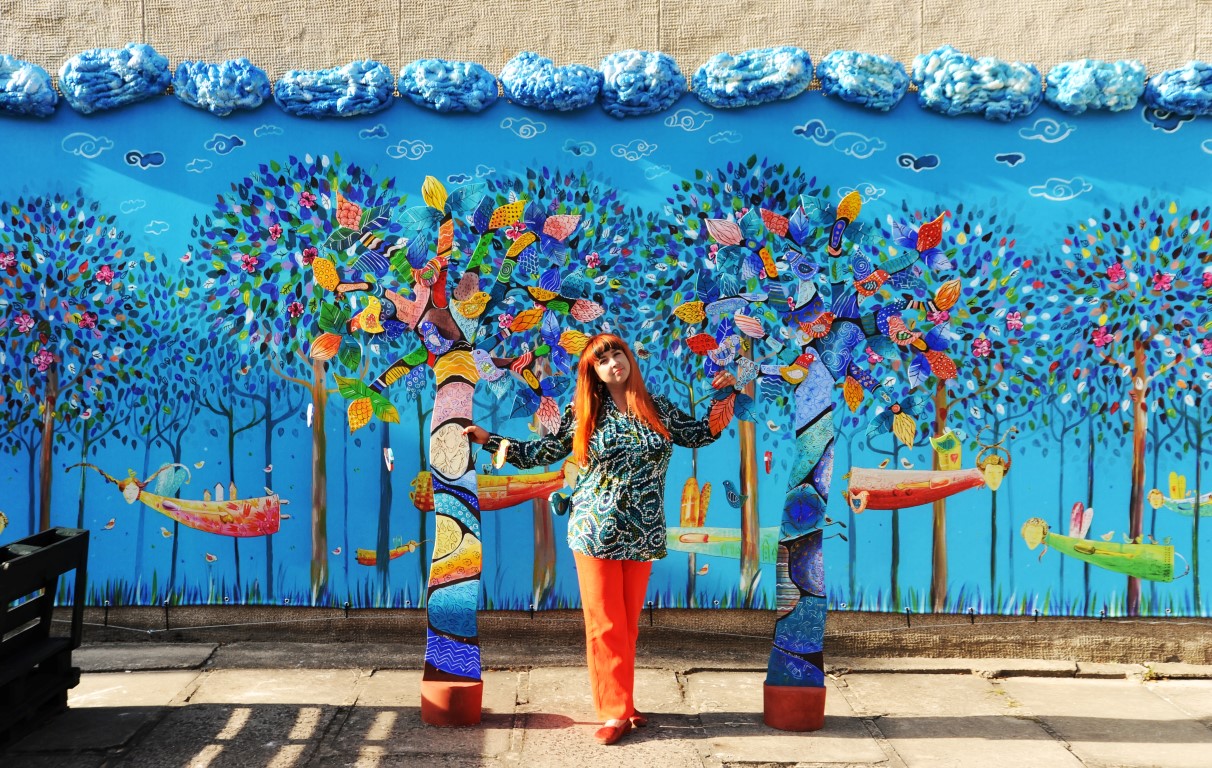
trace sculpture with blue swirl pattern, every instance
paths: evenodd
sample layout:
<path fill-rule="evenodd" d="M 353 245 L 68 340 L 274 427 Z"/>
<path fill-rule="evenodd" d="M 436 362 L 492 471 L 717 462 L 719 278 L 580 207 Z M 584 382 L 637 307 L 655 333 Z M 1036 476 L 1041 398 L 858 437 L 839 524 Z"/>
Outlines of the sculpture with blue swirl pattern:
<path fill-rule="evenodd" d="M 398 85 L 400 94 L 415 104 L 440 112 L 479 112 L 492 105 L 498 98 L 497 80 L 485 67 L 473 62 L 451 61 L 435 58 L 415 60 L 401 69 Z"/>
<path fill-rule="evenodd" d="M 1146 103 L 1155 110 L 1159 110 L 1182 116 L 1203 116 L 1212 115 L 1212 64 L 1200 61 L 1192 61 L 1183 67 L 1169 70 L 1154 75 L 1149 79 L 1144 95 Z"/>
<path fill-rule="evenodd" d="M 148 44 L 129 43 L 121 49 L 94 48 L 81 52 L 64 63 L 59 73 L 61 90 L 65 99 L 76 111 L 86 114 L 111 109 L 140 101 L 164 92 L 171 80 L 168 60 Z"/>
<path fill-rule="evenodd" d="M 533 52 L 522 52 L 505 64 L 500 74 L 500 81 L 505 95 L 510 101 L 523 106 L 546 110 L 568 111 L 586 107 L 596 101 L 601 90 L 603 78 L 602 73 L 583 65 L 569 65 L 556 67 L 552 61 Z"/>
<path fill-rule="evenodd" d="M 692 90 L 704 103 L 717 108 L 732 108 L 757 105 L 798 96 L 809 87 L 814 72 L 809 54 L 801 48 L 789 46 L 771 48 L 753 49 L 734 56 L 728 53 L 717 54 L 701 66 L 694 76 Z"/>
<path fill-rule="evenodd" d="M 1076 61 L 1062 62 L 1049 70 L 1044 98 L 1050 104 L 1068 113 L 1079 114 L 1089 109 L 1104 109 L 1110 111 L 1122 111 L 1134 108 L 1145 89 L 1145 70 L 1141 62 L 1129 60 L 1112 62 L 1084 59 Z"/>
<path fill-rule="evenodd" d="M 909 79 L 903 65 L 888 56 L 868 54 L 855 51 L 837 50 L 827 55 L 818 64 L 816 70 L 824 94 L 880 111 L 887 111 L 899 104 L 907 91 Z"/>
<path fill-rule="evenodd" d="M 611 54 L 605 57 L 599 65 L 603 76 L 602 97 L 602 107 L 610 115 L 617 118 L 650 114 L 668 109 L 686 92 L 687 80 L 674 59 L 666 53 L 629 50 Z"/>
<path fill-rule="evenodd" d="M 355 61 L 343 66 L 318 70 L 291 70 L 277 81 L 274 90 L 274 99 L 281 109 L 292 115 L 310 117 L 354 116 L 374 113 L 390 105 L 395 84 L 388 66 L 374 61 Z"/>
<path fill-rule="evenodd" d="M 54 88 L 50 74 L 43 68 L 8 55 L 0 55 L 0 111 L 16 115 L 47 117 L 53 113 L 58 101 L 58 95 Z"/>
<path fill-rule="evenodd" d="M 226 116 L 238 109 L 255 109 L 272 96 L 269 79 L 265 72 L 245 58 L 240 58 L 212 64 L 201 61 L 184 61 L 177 66 L 172 82 L 175 95 L 185 103 L 220 116 Z"/>
<path fill-rule="evenodd" d="M 918 101 L 922 107 L 948 115 L 977 114 L 994 121 L 1006 121 L 1029 114 L 1037 108 L 1042 98 L 1042 80 L 1038 69 L 1032 65 L 1006 62 L 992 57 L 978 59 L 961 53 L 953 47 L 946 45 L 914 58 L 912 81 L 918 88 Z"/>

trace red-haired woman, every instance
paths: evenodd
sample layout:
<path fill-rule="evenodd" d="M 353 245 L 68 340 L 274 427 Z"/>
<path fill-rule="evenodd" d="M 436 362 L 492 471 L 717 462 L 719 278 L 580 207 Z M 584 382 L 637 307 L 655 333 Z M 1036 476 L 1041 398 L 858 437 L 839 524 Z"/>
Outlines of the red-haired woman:
<path fill-rule="evenodd" d="M 614 744 L 634 727 L 646 726 L 648 720 L 635 709 L 633 699 L 634 664 L 638 625 L 653 561 L 666 556 L 664 497 L 665 477 L 674 443 L 687 447 L 702 447 L 718 438 L 706 421 L 693 420 L 662 397 L 653 398 L 648 392 L 631 349 L 618 335 L 602 334 L 590 338 L 580 358 L 574 402 L 564 412 L 558 432 L 527 442 L 510 442 L 473 424 L 464 430 L 470 440 L 496 453 L 504 443 L 506 460 L 521 469 L 550 464 L 572 454 L 582 470 L 572 496 L 567 538 L 575 558 L 585 619 L 589 676 L 597 717 L 606 723 L 594 733 L 598 743 Z M 735 384 L 733 376 L 721 371 L 712 382 L 717 389 Z"/>

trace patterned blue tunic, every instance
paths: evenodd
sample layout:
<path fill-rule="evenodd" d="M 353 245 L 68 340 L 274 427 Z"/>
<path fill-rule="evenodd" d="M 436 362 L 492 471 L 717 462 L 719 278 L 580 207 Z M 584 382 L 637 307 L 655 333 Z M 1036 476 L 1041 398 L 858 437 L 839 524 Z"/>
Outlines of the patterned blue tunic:
<path fill-rule="evenodd" d="M 605 396 L 590 443 L 586 467 L 582 469 L 571 497 L 567 542 L 573 551 L 602 559 L 653 561 L 667 555 L 664 498 L 666 472 L 672 452 L 671 442 L 633 416 L 621 412 L 609 396 Z M 514 466 L 525 469 L 559 462 L 571 453 L 575 422 L 571 404 L 564 411 L 559 429 L 554 434 L 524 442 L 510 442 L 505 458 Z M 697 422 L 663 397 L 654 397 L 658 412 L 672 437 L 672 443 L 691 448 L 704 446 L 716 440 L 705 419 Z M 502 438 L 493 434 L 484 448 L 495 453 Z"/>

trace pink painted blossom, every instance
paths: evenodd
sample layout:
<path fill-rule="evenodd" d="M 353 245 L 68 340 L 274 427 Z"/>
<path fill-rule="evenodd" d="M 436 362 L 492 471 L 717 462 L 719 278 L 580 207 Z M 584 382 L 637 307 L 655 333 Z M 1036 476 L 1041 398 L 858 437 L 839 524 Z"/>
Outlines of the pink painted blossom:
<path fill-rule="evenodd" d="M 268 231 L 270 242 L 276 242 L 282 235 L 282 228 L 280 224 L 276 223 L 270 226 Z"/>
<path fill-rule="evenodd" d="M 520 238 L 525 231 L 525 226 L 519 223 L 516 223 L 507 228 L 505 233 L 506 237 L 511 240 L 516 240 Z"/>
<path fill-rule="evenodd" d="M 974 356 L 983 358 L 990 356 L 992 349 L 992 342 L 987 338 L 981 337 L 974 340 L 972 344 L 972 352 Z"/>
<path fill-rule="evenodd" d="M 96 328 L 98 319 L 97 313 L 86 311 L 81 316 L 78 324 L 83 329 L 91 329 Z"/>
<path fill-rule="evenodd" d="M 115 273 L 109 265 L 103 265 L 97 272 L 95 276 L 96 280 L 107 285 L 111 284 L 115 277 Z"/>
<path fill-rule="evenodd" d="M 1160 291 L 1171 290 L 1175 275 L 1172 273 L 1159 273 L 1154 274 L 1152 278 L 1152 285 L 1154 290 Z"/>
<path fill-rule="evenodd" d="M 1126 276 L 1126 271 L 1121 263 L 1115 263 L 1109 267 L 1106 274 L 1107 278 L 1113 282 L 1116 282 L 1124 280 Z"/>
<path fill-rule="evenodd" d="M 249 254 L 241 254 L 241 269 L 251 274 L 256 271 L 259 266 L 259 260 L 256 256 Z"/>
<path fill-rule="evenodd" d="M 503 313 L 498 316 L 498 324 L 501 329 L 509 329 L 513 325 L 514 318 L 511 314 Z"/>
<path fill-rule="evenodd" d="M 939 310 L 937 311 L 932 311 L 927 313 L 927 321 L 936 325 L 949 323 L 950 317 L 949 311 L 945 310 Z"/>
<path fill-rule="evenodd" d="M 35 322 L 32 316 L 28 312 L 23 312 L 15 318 L 15 324 L 19 332 L 24 333 L 28 333 L 33 329 Z"/>
<path fill-rule="evenodd" d="M 1203 273 L 1202 278 L 1202 287 L 1206 289 L 1212 288 L 1212 271 Z"/>
<path fill-rule="evenodd" d="M 596 251 L 590 253 L 586 258 L 586 265 L 590 268 L 597 268 L 601 263 L 600 255 Z"/>
<path fill-rule="evenodd" d="M 16 263 L 16 257 L 15 252 L 0 252 L 0 269 L 6 270 L 14 267 Z"/>
<path fill-rule="evenodd" d="M 305 266 L 310 266 L 319 253 L 316 247 L 308 247 L 303 249 L 302 254 L 302 261 Z"/>
<path fill-rule="evenodd" d="M 1021 314 L 1019 311 L 1012 311 L 1007 313 L 1006 320 L 1006 331 L 1013 331 L 1022 330 L 1024 327 Z"/>
<path fill-rule="evenodd" d="M 40 347 L 38 351 L 34 356 L 32 361 L 39 371 L 45 372 L 54 361 L 54 357 L 46 347 Z"/>
<path fill-rule="evenodd" d="M 1200 342 L 1201 354 L 1205 356 L 1212 356 L 1212 336 L 1201 340 Z"/>
<path fill-rule="evenodd" d="M 302 207 L 310 209 L 314 207 L 316 202 L 316 198 L 314 194 L 308 191 L 302 191 L 299 202 Z"/>
<path fill-rule="evenodd" d="M 295 301 L 288 306 L 288 312 L 291 318 L 298 318 L 303 314 L 304 308 L 301 302 Z"/>
<path fill-rule="evenodd" d="M 1092 340 L 1096 348 L 1101 348 L 1107 346 L 1114 340 L 1112 335 L 1105 326 L 1099 326 L 1093 331 Z"/>

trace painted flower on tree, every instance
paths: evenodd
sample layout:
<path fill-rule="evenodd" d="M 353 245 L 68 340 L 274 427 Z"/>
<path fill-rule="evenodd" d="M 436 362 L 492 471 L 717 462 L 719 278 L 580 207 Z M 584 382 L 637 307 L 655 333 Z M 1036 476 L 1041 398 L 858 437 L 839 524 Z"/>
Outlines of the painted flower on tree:
<path fill-rule="evenodd" d="M 32 362 L 40 372 L 45 372 L 55 360 L 54 356 L 51 353 L 46 347 L 40 347 L 32 359 Z"/>
<path fill-rule="evenodd" d="M 316 201 L 316 197 L 311 191 L 304 191 L 300 194 L 299 205 L 304 208 L 311 209 L 315 207 Z"/>
<path fill-rule="evenodd" d="M 108 265 L 103 265 L 96 271 L 95 278 L 97 281 L 106 285 L 111 285 L 116 276 L 114 270 Z"/>
<path fill-rule="evenodd" d="M 15 252 L 0 252 L 0 269 L 7 271 L 15 269 L 16 263 L 16 256 Z"/>
<path fill-rule="evenodd" d="M 310 266 L 318 255 L 318 251 L 316 247 L 310 246 L 303 249 L 302 254 L 302 262 L 304 266 Z"/>
<path fill-rule="evenodd" d="M 1007 331 L 1018 331 L 1023 330 L 1024 326 L 1022 315 L 1020 311 L 1012 311 L 1007 313 L 1006 318 L 1006 327 Z"/>
<path fill-rule="evenodd" d="M 1114 341 L 1113 335 L 1108 330 L 1105 326 L 1097 326 L 1092 335 L 1092 340 L 1096 348 L 1102 348 L 1107 346 Z"/>
<path fill-rule="evenodd" d="M 269 239 L 274 242 L 281 238 L 283 231 L 282 227 L 279 223 L 275 223 L 269 227 L 268 231 Z"/>
<path fill-rule="evenodd" d="M 1201 354 L 1205 356 L 1212 356 L 1212 337 L 1201 339 L 1200 344 Z"/>
<path fill-rule="evenodd" d="M 288 307 L 288 312 L 291 317 L 297 319 L 303 314 L 304 308 L 303 304 L 298 301 L 293 301 Z"/>
<path fill-rule="evenodd" d="M 22 333 L 28 333 L 34 328 L 35 322 L 32 316 L 26 312 L 21 312 L 16 318 L 14 322 L 18 331 Z"/>
<path fill-rule="evenodd" d="M 596 269 L 601 265 L 601 258 L 597 251 L 589 253 L 585 260 L 587 268 Z"/>
<path fill-rule="evenodd" d="M 1208 271 L 1203 273 L 1202 278 L 1202 287 L 1206 289 L 1212 288 L 1212 271 Z"/>
<path fill-rule="evenodd" d="M 972 351 L 973 355 L 979 358 L 989 357 L 992 352 L 992 344 L 991 340 L 985 337 L 978 337 L 972 341 Z"/>
<path fill-rule="evenodd" d="M 1154 291 L 1166 291 L 1172 289 L 1175 275 L 1172 273 L 1163 273 L 1159 272 L 1154 274 L 1152 278 L 1152 286 Z"/>
<path fill-rule="evenodd" d="M 1107 278 L 1113 282 L 1118 282 L 1124 280 L 1126 276 L 1125 270 L 1122 264 L 1117 262 L 1109 267 L 1106 272 Z"/>

